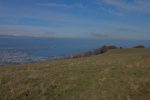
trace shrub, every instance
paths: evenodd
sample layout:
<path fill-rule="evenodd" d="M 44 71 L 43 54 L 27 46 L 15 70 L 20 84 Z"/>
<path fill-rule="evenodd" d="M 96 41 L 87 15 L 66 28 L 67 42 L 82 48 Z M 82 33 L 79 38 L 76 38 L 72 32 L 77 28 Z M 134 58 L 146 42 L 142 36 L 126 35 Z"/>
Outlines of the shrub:
<path fill-rule="evenodd" d="M 145 46 L 143 45 L 138 45 L 134 47 L 132 48 L 145 48 Z"/>
<path fill-rule="evenodd" d="M 100 48 L 93 50 L 95 51 L 90 51 L 78 54 L 72 56 L 71 58 L 75 58 L 88 57 L 92 55 L 96 55 L 101 54 L 106 52 L 110 49 L 117 49 L 117 47 L 112 45 L 113 46 L 104 46 L 106 45 L 103 46 Z"/>

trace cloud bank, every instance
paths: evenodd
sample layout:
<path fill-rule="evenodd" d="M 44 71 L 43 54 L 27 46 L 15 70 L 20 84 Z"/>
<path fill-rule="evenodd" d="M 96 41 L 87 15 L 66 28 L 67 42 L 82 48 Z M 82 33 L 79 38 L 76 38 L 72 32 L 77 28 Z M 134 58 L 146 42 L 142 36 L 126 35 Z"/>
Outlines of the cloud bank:
<path fill-rule="evenodd" d="M 74 8 L 81 8 L 85 7 L 81 4 L 69 4 L 55 3 L 36 3 L 37 6 L 45 7 L 58 8 L 69 8 L 67 9 Z"/>
<path fill-rule="evenodd" d="M 150 13 L 150 0 L 97 0 L 98 2 L 102 2 L 108 5 L 115 7 L 119 9 L 130 11 L 133 11 L 146 13 Z"/>
<path fill-rule="evenodd" d="M 33 0 L 25 0 L 23 1 L 19 0 L 15 2 L 11 0 L 0 0 L 0 35 L 19 35 L 23 36 L 46 37 L 69 37 L 74 38 L 72 37 L 83 38 L 117 38 L 124 39 L 122 38 L 135 39 L 150 39 L 150 0 L 54 0 L 53 2 L 45 0 L 41 1 Z"/>

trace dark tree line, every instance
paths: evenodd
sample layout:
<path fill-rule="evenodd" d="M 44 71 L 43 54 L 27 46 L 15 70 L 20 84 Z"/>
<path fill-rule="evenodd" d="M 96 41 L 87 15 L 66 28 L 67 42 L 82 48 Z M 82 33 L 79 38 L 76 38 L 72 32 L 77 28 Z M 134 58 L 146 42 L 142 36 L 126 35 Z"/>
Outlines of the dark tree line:
<path fill-rule="evenodd" d="M 118 47 L 114 45 L 107 46 L 105 45 L 92 51 L 87 51 L 89 52 L 80 53 L 66 58 L 75 58 L 88 57 L 93 55 L 97 55 L 102 54 L 106 52 L 111 49 L 118 49 Z M 134 48 L 145 48 L 145 46 L 143 45 L 138 45 L 136 46 L 132 47 Z M 119 49 L 124 49 L 121 47 L 119 47 Z"/>
<path fill-rule="evenodd" d="M 88 57 L 92 55 L 96 55 L 105 53 L 106 52 L 110 49 L 117 49 L 119 47 L 113 46 L 103 46 L 99 48 L 92 51 L 90 51 L 78 54 L 72 56 L 71 58 L 77 58 L 84 57 Z"/>

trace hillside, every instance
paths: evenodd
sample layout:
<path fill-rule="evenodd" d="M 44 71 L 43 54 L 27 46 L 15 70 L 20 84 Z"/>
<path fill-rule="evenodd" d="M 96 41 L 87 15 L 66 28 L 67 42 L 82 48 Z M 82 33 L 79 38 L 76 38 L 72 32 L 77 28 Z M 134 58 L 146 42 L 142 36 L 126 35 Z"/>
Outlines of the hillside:
<path fill-rule="evenodd" d="M 20 65 L 4 67 L 0 67 L 0 100 L 150 100 L 150 49 L 118 49 L 114 50 L 110 50 L 106 53 L 95 56 L 88 57 L 82 58 L 71 59 L 57 60 L 47 62 L 32 64 Z"/>

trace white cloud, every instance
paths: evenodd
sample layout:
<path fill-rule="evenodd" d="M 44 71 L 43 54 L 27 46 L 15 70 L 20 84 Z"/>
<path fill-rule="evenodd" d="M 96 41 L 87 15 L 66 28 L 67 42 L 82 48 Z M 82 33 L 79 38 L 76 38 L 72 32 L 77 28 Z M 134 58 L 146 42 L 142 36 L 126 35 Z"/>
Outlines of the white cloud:
<path fill-rule="evenodd" d="M 150 13 L 150 0 L 133 0 L 126 2 L 128 1 L 122 0 L 96 0 L 100 2 L 101 1 L 106 4 L 111 5 L 120 9 L 131 11 L 138 11 L 146 13 Z"/>
<path fill-rule="evenodd" d="M 15 20 L 22 19 L 26 18 L 39 20 L 43 21 L 47 21 L 47 23 L 51 23 L 51 21 L 56 21 L 56 24 L 61 24 L 65 23 L 78 24 L 86 25 L 88 24 L 95 23 L 97 22 L 96 20 L 92 21 L 94 20 L 88 20 L 90 19 L 80 17 L 80 15 L 76 15 L 71 13 L 59 12 L 54 11 L 49 9 L 47 11 L 47 9 L 32 7 L 34 8 L 29 7 L 24 9 L 25 8 L 19 8 L 21 9 L 16 8 L 12 8 L 5 6 L 0 6 L 0 18 L 7 19 L 11 20 L 11 19 L 16 22 L 18 22 Z M 79 4 L 78 6 L 80 6 Z"/>
<path fill-rule="evenodd" d="M 0 35 L 6 35 L 21 36 L 26 36 L 41 37 L 54 37 L 55 36 L 55 32 L 54 32 L 50 29 L 49 28 L 37 27 L 32 26 L 18 25 L 0 25 Z"/>
<path fill-rule="evenodd" d="M 44 7 L 58 8 L 83 8 L 83 5 L 81 4 L 68 4 L 54 3 L 37 3 L 36 5 Z"/>
<path fill-rule="evenodd" d="M 123 13 L 118 11 L 107 8 L 103 7 L 100 7 L 96 10 L 107 13 L 111 15 L 119 16 L 123 16 Z"/>

